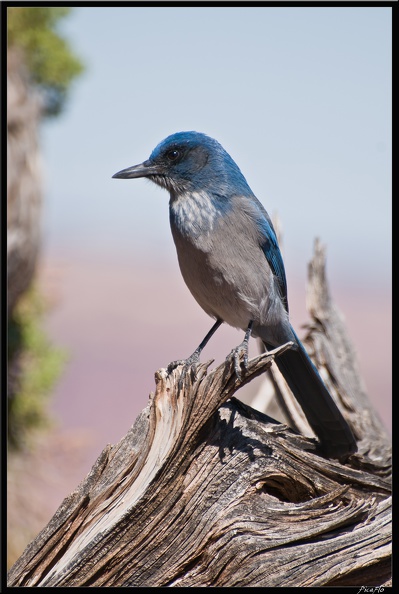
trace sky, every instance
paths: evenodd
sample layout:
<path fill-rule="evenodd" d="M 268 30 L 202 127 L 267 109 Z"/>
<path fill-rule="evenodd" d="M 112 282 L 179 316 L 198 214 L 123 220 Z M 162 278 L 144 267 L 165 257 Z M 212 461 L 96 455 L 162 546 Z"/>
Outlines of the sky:
<path fill-rule="evenodd" d="M 60 118 L 44 123 L 41 133 L 45 167 L 46 205 L 44 216 L 44 243 L 46 248 L 86 250 L 108 257 L 112 253 L 145 253 L 147 258 L 174 259 L 174 248 L 169 229 L 167 193 L 145 180 L 112 180 L 114 172 L 145 160 L 158 142 L 171 133 L 182 130 L 199 130 L 217 139 L 236 161 L 254 192 L 272 216 L 277 214 L 282 224 L 285 263 L 291 274 L 305 277 L 314 239 L 318 235 L 327 246 L 329 273 L 334 284 L 353 284 L 366 287 L 374 283 L 389 287 L 391 268 L 391 8 L 267 7 L 163 7 L 79 7 L 60 24 L 60 31 L 86 65 L 86 73 L 75 82 L 65 113 Z"/>
<path fill-rule="evenodd" d="M 44 173 L 43 256 L 50 270 L 50 283 L 59 278 L 59 304 L 50 317 L 49 328 L 56 343 L 67 347 L 71 359 L 56 389 L 54 408 L 65 424 L 99 431 L 88 469 L 105 443 L 119 441 L 147 402 L 149 392 L 154 389 L 154 370 L 191 354 L 213 324 L 190 295 L 180 275 L 169 223 L 167 192 L 146 180 L 112 180 L 113 173 L 146 160 L 155 146 L 170 133 L 194 129 L 216 138 L 237 162 L 248 183 L 273 218 L 277 213 L 282 230 L 282 248 L 286 269 L 291 320 L 300 337 L 304 320 L 307 267 L 316 236 L 327 246 L 327 275 L 333 298 L 345 315 L 370 395 L 389 428 L 391 416 L 391 45 L 391 8 L 383 8 L 279 7 L 161 7 L 79 7 L 59 27 L 85 64 L 86 70 L 73 86 L 63 116 L 43 123 L 40 131 Z M 213 357 L 218 364 L 243 338 L 237 331 L 223 326 L 204 350 L 203 361 Z M 251 341 L 250 356 L 257 354 L 255 341 Z"/>

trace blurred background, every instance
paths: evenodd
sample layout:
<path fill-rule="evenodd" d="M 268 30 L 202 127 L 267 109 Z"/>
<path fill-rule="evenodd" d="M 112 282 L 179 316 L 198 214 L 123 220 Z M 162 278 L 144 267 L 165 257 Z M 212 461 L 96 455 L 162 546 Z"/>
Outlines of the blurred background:
<path fill-rule="evenodd" d="M 390 432 L 391 418 L 391 8 L 201 7 L 149 7 L 8 8 L 9 43 L 8 60 L 8 227 L 10 448 L 9 463 L 9 563 L 13 562 L 89 470 L 107 443 L 116 443 L 127 433 L 155 386 L 153 373 L 173 360 L 190 355 L 213 324 L 191 296 L 180 275 L 168 219 L 168 193 L 144 180 L 114 180 L 113 173 L 144 160 L 163 137 L 180 130 L 199 130 L 217 139 L 236 161 L 250 185 L 270 214 L 280 220 L 292 323 L 301 337 L 306 320 L 306 275 L 315 236 L 327 245 L 327 273 L 333 299 L 344 315 L 370 399 Z M 222 326 L 201 357 L 219 363 L 243 338 L 236 330 Z M 237 395 L 251 402 L 263 380 L 259 379 Z M 258 354 L 254 340 L 249 354 Z"/>

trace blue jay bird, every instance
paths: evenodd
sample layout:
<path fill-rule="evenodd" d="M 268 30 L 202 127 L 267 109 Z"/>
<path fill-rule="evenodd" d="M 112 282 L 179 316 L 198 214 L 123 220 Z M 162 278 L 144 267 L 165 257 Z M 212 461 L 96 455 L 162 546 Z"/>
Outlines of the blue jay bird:
<path fill-rule="evenodd" d="M 356 442 L 350 428 L 336 405 L 291 325 L 289 320 L 285 269 L 274 229 L 269 215 L 253 193 L 236 163 L 217 141 L 202 133 L 192 131 L 175 133 L 163 140 L 153 151 L 148 160 L 118 172 L 113 178 L 136 178 L 145 177 L 169 191 L 170 195 L 169 207 L 171 228 L 182 276 L 193 296 L 206 313 L 217 321 L 191 357 L 184 361 L 186 368 L 198 364 L 201 351 L 219 326 L 224 322 L 245 332 L 245 339 L 234 351 L 236 374 L 240 377 L 240 364 L 246 367 L 248 360 L 248 343 L 250 336 L 260 337 L 267 351 L 292 340 L 294 346 L 277 357 L 275 361 L 304 412 L 326 455 L 337 458 L 346 456 L 357 451 Z"/>

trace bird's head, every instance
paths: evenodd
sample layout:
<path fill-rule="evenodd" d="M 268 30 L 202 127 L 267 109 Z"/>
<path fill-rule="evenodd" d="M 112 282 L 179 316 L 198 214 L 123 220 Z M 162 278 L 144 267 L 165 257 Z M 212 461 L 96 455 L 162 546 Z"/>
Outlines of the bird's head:
<path fill-rule="evenodd" d="M 148 159 L 142 163 L 120 171 L 112 176 L 115 178 L 133 178 L 146 177 L 157 184 L 167 189 L 173 195 L 178 195 L 186 192 L 203 190 L 224 195 L 251 192 L 244 177 L 236 164 L 229 155 L 217 141 L 202 133 L 191 131 L 189 132 L 179 132 L 169 136 L 157 145 Z"/>

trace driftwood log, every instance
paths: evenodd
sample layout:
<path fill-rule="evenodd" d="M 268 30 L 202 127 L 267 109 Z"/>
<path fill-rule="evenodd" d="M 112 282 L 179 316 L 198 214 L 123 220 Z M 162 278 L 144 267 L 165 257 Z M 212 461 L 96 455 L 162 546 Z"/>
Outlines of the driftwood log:
<path fill-rule="evenodd" d="M 359 441 L 359 451 L 344 464 L 323 457 L 314 438 L 302 435 L 295 429 L 310 431 L 278 374 L 272 371 L 274 387 L 294 430 L 238 401 L 234 396 L 239 387 L 270 368 L 273 361 L 289 344 L 251 360 L 241 383 L 236 377 L 231 359 L 209 372 L 210 362 L 200 365 L 195 381 L 186 375 L 182 390 L 177 389 L 181 366 L 168 375 L 163 368 L 155 374 L 156 390 L 129 432 L 117 445 L 105 447 L 91 471 L 75 491 L 65 499 L 52 519 L 9 571 L 8 586 L 155 586 L 241 586 L 333 586 L 390 585 L 391 502 L 390 497 L 390 440 L 369 401 L 359 378 L 353 354 L 340 314 L 330 301 L 324 274 L 324 253 L 318 243 L 310 269 L 309 307 L 312 319 L 306 339 L 307 347 Z"/>

